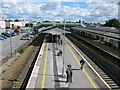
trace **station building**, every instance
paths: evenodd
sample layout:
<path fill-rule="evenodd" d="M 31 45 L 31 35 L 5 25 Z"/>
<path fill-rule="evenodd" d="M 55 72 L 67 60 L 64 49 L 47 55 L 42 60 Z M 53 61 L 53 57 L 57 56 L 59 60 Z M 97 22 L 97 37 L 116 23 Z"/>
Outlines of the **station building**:
<path fill-rule="evenodd" d="M 4 20 L 0 20 L 0 27 L 1 29 L 5 29 L 6 28 L 6 24 Z"/>

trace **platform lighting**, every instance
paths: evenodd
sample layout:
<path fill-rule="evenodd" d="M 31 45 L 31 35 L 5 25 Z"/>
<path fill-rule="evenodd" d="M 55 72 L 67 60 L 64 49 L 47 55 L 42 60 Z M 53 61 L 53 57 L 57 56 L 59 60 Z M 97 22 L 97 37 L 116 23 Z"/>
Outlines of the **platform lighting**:
<path fill-rule="evenodd" d="M 10 45 L 11 57 L 12 59 L 12 36 L 10 34 Z M 10 33 L 11 33 L 11 32 L 10 31 Z"/>
<path fill-rule="evenodd" d="M 64 48 L 65 50 L 64 46 L 64 42 L 63 45 L 63 60 L 62 73 L 63 78 L 64 76 L 64 55 L 65 51 Z M 63 35 L 65 36 L 65 20 L 63 21 L 64 25 L 64 31 Z"/>

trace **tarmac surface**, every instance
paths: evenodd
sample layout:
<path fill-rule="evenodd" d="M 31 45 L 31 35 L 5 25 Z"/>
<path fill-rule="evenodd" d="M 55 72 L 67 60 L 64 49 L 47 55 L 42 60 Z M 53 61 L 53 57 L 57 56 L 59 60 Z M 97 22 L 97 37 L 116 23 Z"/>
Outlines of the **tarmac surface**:
<path fill-rule="evenodd" d="M 105 84 L 102 81 L 92 70 L 86 62 L 82 70 L 80 69 L 81 65 L 79 62 L 82 58 L 70 44 L 68 39 L 64 38 L 63 41 L 64 43 L 61 45 L 59 45 L 55 43 L 43 43 L 39 54 L 33 70 L 30 78 L 27 85 L 27 89 L 32 88 L 90 88 L 94 89 L 103 88 L 107 88 Z M 73 76 L 72 79 L 72 83 L 68 82 L 66 82 L 66 73 L 67 65 L 70 64 L 72 65 Z M 63 54 L 59 56 L 56 54 L 60 51 L 58 50 L 62 50 Z"/>
<path fill-rule="evenodd" d="M 2 55 L 2 59 L 9 55 L 10 55 L 11 51 L 12 48 L 12 53 L 19 47 L 24 43 L 28 41 L 29 40 L 20 40 L 20 38 L 26 33 L 19 33 L 21 34 L 13 37 L 11 37 L 11 44 L 10 42 L 10 38 L 4 40 L 0 40 L 1 45 L 2 45 L 0 49 L 0 51 L 2 51 L 0 54 Z"/>

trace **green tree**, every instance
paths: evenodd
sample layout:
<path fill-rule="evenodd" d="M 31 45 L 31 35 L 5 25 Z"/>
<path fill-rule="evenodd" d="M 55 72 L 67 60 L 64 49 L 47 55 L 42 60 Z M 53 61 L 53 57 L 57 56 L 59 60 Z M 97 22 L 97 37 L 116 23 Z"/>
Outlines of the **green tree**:
<path fill-rule="evenodd" d="M 112 20 L 107 20 L 105 24 L 103 25 L 106 26 L 118 28 L 120 28 L 120 21 L 119 21 L 116 19 L 110 19 Z"/>
<path fill-rule="evenodd" d="M 19 22 L 19 20 L 17 19 L 14 20 L 17 22 Z"/>
<path fill-rule="evenodd" d="M 42 21 L 45 22 L 50 22 L 52 21 L 44 20 L 46 21 Z"/>
<path fill-rule="evenodd" d="M 13 20 L 8 20 L 11 21 Z"/>
<path fill-rule="evenodd" d="M 17 28 L 13 31 L 15 32 L 19 32 L 19 29 Z"/>
<path fill-rule="evenodd" d="M 18 29 L 20 29 L 20 26 L 17 26 Z"/>
<path fill-rule="evenodd" d="M 26 22 L 25 27 L 29 27 L 29 23 L 27 23 Z"/>
<path fill-rule="evenodd" d="M 25 27 L 33 27 L 33 24 L 31 23 L 27 23 L 26 22 Z"/>
<path fill-rule="evenodd" d="M 37 22 L 37 25 L 41 24 L 39 23 L 41 22 Z"/>
<path fill-rule="evenodd" d="M 31 27 L 33 27 L 33 24 L 31 23 L 28 25 Z"/>

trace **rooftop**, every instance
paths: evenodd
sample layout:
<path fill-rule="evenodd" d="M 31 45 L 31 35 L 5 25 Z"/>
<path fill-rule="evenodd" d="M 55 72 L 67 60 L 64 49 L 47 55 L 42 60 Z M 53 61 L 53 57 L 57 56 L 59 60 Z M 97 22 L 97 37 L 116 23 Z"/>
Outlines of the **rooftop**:
<path fill-rule="evenodd" d="M 53 28 L 51 29 L 50 29 L 46 31 L 42 32 L 45 33 L 49 33 L 53 35 L 60 35 L 64 33 L 71 33 L 69 32 L 59 28 Z"/>

